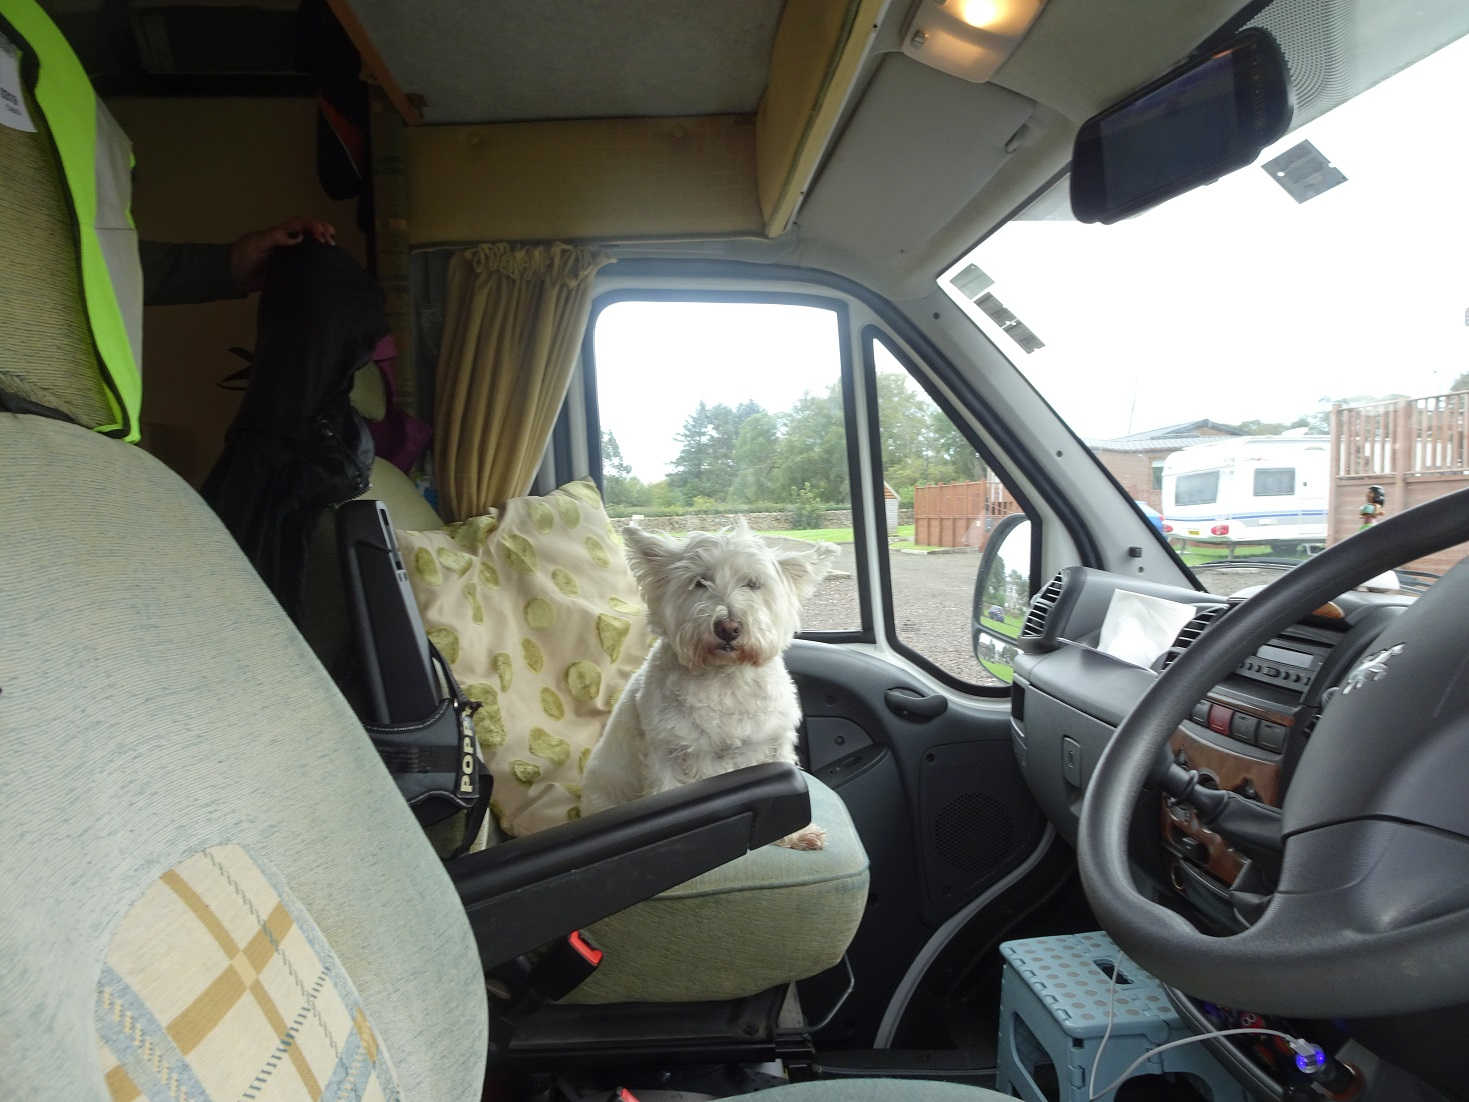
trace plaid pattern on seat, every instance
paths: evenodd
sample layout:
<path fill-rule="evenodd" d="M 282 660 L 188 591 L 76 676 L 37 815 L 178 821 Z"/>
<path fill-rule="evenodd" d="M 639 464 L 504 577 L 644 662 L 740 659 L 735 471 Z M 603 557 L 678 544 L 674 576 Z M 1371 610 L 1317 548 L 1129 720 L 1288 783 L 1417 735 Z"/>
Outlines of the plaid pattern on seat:
<path fill-rule="evenodd" d="M 129 910 L 112 941 L 98 983 L 94 1017 L 104 1078 L 113 1100 L 257 1100 L 261 1102 L 394 1102 L 400 1097 L 390 1063 L 363 1010 L 354 987 L 324 937 L 298 903 L 238 845 L 222 845 L 199 852 L 163 874 Z"/>

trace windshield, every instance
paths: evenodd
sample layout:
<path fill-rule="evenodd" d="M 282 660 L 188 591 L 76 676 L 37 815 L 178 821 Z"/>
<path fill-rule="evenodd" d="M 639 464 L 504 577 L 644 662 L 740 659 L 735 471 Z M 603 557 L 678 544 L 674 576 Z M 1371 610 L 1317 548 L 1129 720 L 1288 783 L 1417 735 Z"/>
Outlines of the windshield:
<path fill-rule="evenodd" d="M 1462 140 L 1463 106 L 1469 99 L 1469 37 L 1458 40 L 1292 132 L 1248 167 L 1118 225 L 1083 225 L 1070 219 L 1064 178 L 942 275 L 940 285 L 1081 436 L 1132 498 L 1162 513 L 1161 530 L 1210 591 L 1224 594 L 1263 580 L 1378 520 L 1469 483 L 1469 205 L 1464 200 L 1469 144 Z M 1461 548 L 1404 566 L 1440 575 L 1469 550 Z"/>

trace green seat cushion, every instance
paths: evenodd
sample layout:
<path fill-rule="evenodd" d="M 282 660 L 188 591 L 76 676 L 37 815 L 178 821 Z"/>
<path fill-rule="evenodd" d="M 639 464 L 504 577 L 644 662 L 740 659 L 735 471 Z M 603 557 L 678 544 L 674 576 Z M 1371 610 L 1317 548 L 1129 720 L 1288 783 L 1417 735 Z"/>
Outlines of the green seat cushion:
<path fill-rule="evenodd" d="M 836 793 L 808 775 L 813 822 L 828 832 L 823 851 L 795 851 L 769 844 L 589 927 L 586 934 L 607 953 L 600 968 L 565 1000 L 578 1003 L 663 1002 L 721 1000 L 741 997 L 820 972 L 840 961 L 862 918 L 868 891 L 868 858 L 844 804 Z"/>

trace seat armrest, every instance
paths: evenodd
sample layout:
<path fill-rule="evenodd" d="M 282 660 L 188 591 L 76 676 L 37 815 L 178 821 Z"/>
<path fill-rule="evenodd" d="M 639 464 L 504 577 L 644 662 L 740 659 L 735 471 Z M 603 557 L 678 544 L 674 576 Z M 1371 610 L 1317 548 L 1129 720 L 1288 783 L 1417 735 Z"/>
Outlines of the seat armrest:
<path fill-rule="evenodd" d="M 806 826 L 810 820 L 810 797 L 803 774 L 790 764 L 772 763 L 745 768 L 646 798 L 454 860 L 446 866 L 464 904 L 486 968 L 493 967 L 553 939 L 648 898 Z"/>

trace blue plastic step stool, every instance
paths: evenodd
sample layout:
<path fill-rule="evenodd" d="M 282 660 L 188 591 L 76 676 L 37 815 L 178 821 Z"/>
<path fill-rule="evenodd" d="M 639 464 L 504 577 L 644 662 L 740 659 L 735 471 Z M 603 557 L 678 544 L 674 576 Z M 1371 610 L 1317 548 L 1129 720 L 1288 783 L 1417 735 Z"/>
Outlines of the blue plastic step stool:
<path fill-rule="evenodd" d="M 1005 961 L 1001 995 L 997 1089 L 1030 1102 L 1053 1102 L 1036 1082 L 1036 1068 L 1048 1063 L 1054 1065 L 1060 1093 L 1054 1102 L 1088 1102 L 1092 1061 L 1107 1025 L 1109 969 L 1119 968 L 1113 1026 L 1097 1071 L 1097 1087 L 1107 1086 L 1135 1059 L 1154 1046 L 1189 1035 L 1160 982 L 1124 955 L 1105 932 L 1095 932 L 1003 942 L 1000 949 Z M 1165 1051 L 1141 1063 L 1132 1076 L 1170 1074 L 1184 1075 L 1212 1102 L 1248 1102 L 1244 1089 L 1200 1042 Z M 1106 1094 L 1098 1102 L 1112 1102 L 1116 1094 Z"/>

